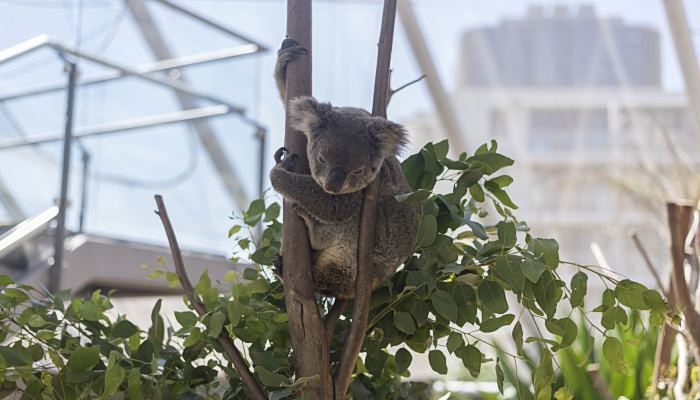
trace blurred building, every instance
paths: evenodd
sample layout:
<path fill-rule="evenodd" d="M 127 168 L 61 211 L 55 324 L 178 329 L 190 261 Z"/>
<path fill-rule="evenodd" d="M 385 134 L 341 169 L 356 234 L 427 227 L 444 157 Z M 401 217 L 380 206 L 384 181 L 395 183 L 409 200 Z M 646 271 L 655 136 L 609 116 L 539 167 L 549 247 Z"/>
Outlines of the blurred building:
<path fill-rule="evenodd" d="M 496 26 L 470 30 L 464 34 L 461 47 L 462 57 L 457 88 L 453 100 L 472 148 L 495 137 L 503 152 L 515 158 L 516 163 L 510 172 L 515 179 L 510 195 L 520 207 L 517 215 L 529 222 L 535 235 L 556 237 L 560 241 L 562 258 L 580 263 L 607 264 L 625 275 L 654 284 L 630 238 L 630 232 L 637 231 L 658 266 L 666 270 L 669 260 L 666 242 L 664 198 L 697 197 L 690 189 L 697 186 L 698 134 L 693 127 L 684 94 L 664 91 L 661 84 L 659 34 L 654 28 L 627 24 L 618 18 L 599 18 L 591 7 L 571 8 L 557 6 L 552 9 L 532 8 L 524 18 L 504 20 Z M 422 115 L 407 123 L 417 146 L 428 140 L 440 140 L 444 137 L 436 115 Z"/>

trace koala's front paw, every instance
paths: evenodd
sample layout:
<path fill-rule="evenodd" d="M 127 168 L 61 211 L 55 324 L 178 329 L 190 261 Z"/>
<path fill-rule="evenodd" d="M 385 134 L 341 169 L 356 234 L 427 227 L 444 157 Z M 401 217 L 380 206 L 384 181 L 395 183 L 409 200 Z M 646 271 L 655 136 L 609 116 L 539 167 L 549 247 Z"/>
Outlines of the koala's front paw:
<path fill-rule="evenodd" d="M 275 168 L 281 168 L 287 171 L 294 172 L 299 158 L 298 154 L 290 154 L 287 148 L 282 147 L 276 151 L 274 156 L 276 163 Z"/>
<path fill-rule="evenodd" d="M 300 55 L 304 55 L 308 54 L 308 50 L 305 48 L 299 45 L 299 43 L 292 39 L 286 38 L 282 43 L 281 47 L 278 51 L 278 62 L 281 67 L 286 67 L 287 64 L 295 59 Z"/>

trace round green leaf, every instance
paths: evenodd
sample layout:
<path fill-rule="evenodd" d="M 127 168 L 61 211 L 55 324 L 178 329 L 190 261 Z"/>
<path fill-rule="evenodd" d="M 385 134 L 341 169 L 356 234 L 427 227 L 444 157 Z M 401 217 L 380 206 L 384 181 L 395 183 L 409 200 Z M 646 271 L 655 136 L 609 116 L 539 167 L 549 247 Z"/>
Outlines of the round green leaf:
<path fill-rule="evenodd" d="M 412 316 L 407 312 L 395 312 L 394 317 L 394 326 L 401 331 L 409 335 L 415 333 L 416 329 L 416 326 Z"/>
<path fill-rule="evenodd" d="M 397 366 L 398 372 L 402 372 L 406 370 L 410 365 L 412 361 L 412 356 L 410 352 L 404 348 L 400 348 L 395 355 L 395 359 Z"/>
<path fill-rule="evenodd" d="M 420 223 L 419 228 L 417 235 L 417 245 L 420 247 L 427 247 L 431 245 L 435 240 L 437 233 L 437 222 L 436 218 L 432 215 L 424 215 Z"/>
<path fill-rule="evenodd" d="M 71 371 L 76 372 L 83 372 L 91 370 L 96 365 L 99 360 L 99 347 L 79 347 L 70 356 L 66 368 Z"/>
<path fill-rule="evenodd" d="M 431 350 L 428 355 L 430 365 L 432 369 L 436 372 L 440 374 L 446 374 L 448 370 L 447 371 L 446 359 L 445 355 L 439 350 Z"/>
<path fill-rule="evenodd" d="M 457 318 L 457 306 L 454 300 L 451 295 L 447 292 L 442 290 L 437 290 L 433 292 L 431 298 L 431 302 L 433 307 L 438 314 L 444 318 L 450 321 L 455 321 Z"/>
<path fill-rule="evenodd" d="M 615 295 L 620 303 L 635 310 L 647 310 L 650 308 L 644 300 L 644 294 L 648 290 L 644 285 L 628 280 L 622 280 L 615 288 Z"/>
<path fill-rule="evenodd" d="M 117 338 L 127 338 L 131 336 L 139 330 L 134 324 L 127 320 L 121 320 L 115 324 L 112 328 L 111 336 Z"/>
<path fill-rule="evenodd" d="M 508 311 L 508 306 L 504 291 L 500 284 L 494 281 L 484 280 L 480 285 L 478 291 L 479 299 L 482 305 L 492 312 L 494 313 L 501 314 Z"/>
<path fill-rule="evenodd" d="M 500 317 L 492 318 L 488 319 L 481 322 L 480 329 L 483 332 L 488 333 L 493 332 L 504 326 L 506 326 L 513 322 L 514 318 L 514 314 L 506 314 Z"/>

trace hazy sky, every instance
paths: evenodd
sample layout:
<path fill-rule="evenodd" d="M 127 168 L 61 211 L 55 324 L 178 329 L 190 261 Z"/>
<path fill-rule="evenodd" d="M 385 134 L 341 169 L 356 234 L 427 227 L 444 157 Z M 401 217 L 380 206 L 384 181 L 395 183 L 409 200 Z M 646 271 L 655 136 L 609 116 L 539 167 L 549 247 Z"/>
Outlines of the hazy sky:
<path fill-rule="evenodd" d="M 84 144 L 93 156 L 93 177 L 110 176 L 111 180 L 92 179 L 90 186 L 88 227 L 95 231 L 162 242 L 161 228 L 152 214 L 152 193 L 164 192 L 185 245 L 226 251 L 229 246 L 225 236 L 231 212 L 236 208 L 226 196 L 196 140 L 185 126 L 171 126 L 101 139 L 86 140 Z M 507 0 L 413 0 L 413 4 L 446 88 L 453 90 L 459 60 L 458 41 L 463 30 L 499 23 L 500 19 L 522 17 L 530 5 L 594 5 L 599 16 L 621 18 L 628 23 L 653 26 L 662 33 L 663 83 L 668 90 L 682 90 L 682 83 L 660 0 L 597 0 L 593 1 L 553 0 L 523 1 Z M 66 43 L 130 66 L 153 60 L 120 0 L 0 0 L 0 50 L 44 32 Z M 370 106 L 381 6 L 380 1 L 326 1 L 314 2 L 314 95 L 337 105 Z M 266 54 L 186 71 L 188 77 L 198 89 L 217 94 L 248 109 L 249 114 L 270 128 L 269 158 L 282 141 L 283 111 L 272 79 L 275 51 Z M 130 78 L 122 82 L 79 91 L 77 115 L 78 126 L 178 110 L 170 92 Z M 35 150 L 0 152 L 0 176 L 16 194 L 29 214 L 49 206 L 58 188 L 58 145 Z M 286 5 L 282 0 L 192 0 L 179 2 L 276 49 L 285 33 Z M 239 44 L 238 42 L 179 16 L 151 0 L 147 1 L 175 55 L 185 55 Z M 211 121 L 244 180 L 248 193 L 254 193 L 257 176 L 257 148 L 252 132 L 232 116 Z M 17 63 L 0 65 L 0 94 L 62 78 L 60 59 L 44 51 Z M 29 134 L 61 129 L 63 94 L 7 104 Z M 432 108 L 423 83 L 403 91 L 393 99 L 388 116 L 398 120 Z M 420 75 L 399 23 L 394 47 L 393 66 L 394 87 Z M 696 44 L 700 41 L 700 1 L 685 1 Z M 152 183 L 184 174 L 192 174 L 179 186 L 164 188 Z M 0 138 L 17 135 L 9 123 L 0 113 Z M 80 175 L 72 176 L 73 202 L 77 204 Z M 83 61 L 80 66 L 85 76 L 100 69 Z M 115 179 L 131 185 L 114 184 Z"/>

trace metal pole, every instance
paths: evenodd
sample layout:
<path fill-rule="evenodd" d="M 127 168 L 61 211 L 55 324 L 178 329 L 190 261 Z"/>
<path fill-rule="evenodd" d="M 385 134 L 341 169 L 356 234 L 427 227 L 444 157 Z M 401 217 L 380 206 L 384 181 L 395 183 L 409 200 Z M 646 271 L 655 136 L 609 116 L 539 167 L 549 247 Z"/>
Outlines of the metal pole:
<path fill-rule="evenodd" d="M 407 35 L 415 57 L 421 70 L 426 76 L 427 85 L 440 121 L 448 136 L 456 153 L 467 151 L 466 136 L 462 130 L 453 107 L 441 82 L 429 50 L 419 26 L 410 1 L 398 1 L 398 14 Z"/>
<path fill-rule="evenodd" d="M 696 129 L 700 132 L 700 69 L 691 34 L 686 14 L 681 0 L 663 0 L 669 26 L 684 79 L 685 86 L 685 90 L 688 100 L 689 110 L 694 120 Z"/>
<path fill-rule="evenodd" d="M 82 165 L 81 199 L 80 204 L 79 222 L 78 231 L 82 233 L 84 231 L 84 227 L 86 216 L 87 200 L 89 177 L 89 166 L 91 158 L 90 154 L 82 144 L 80 147 L 82 155 L 81 157 Z"/>
<path fill-rule="evenodd" d="M 51 292 L 55 292 L 61 288 L 61 276 L 63 264 L 64 252 L 66 212 L 67 207 L 68 187 L 68 181 L 70 173 L 70 163 L 72 139 L 73 119 L 75 100 L 75 93 L 77 73 L 77 67 L 73 62 L 67 61 L 66 66 L 68 74 L 68 88 L 66 108 L 65 131 L 63 147 L 63 155 L 61 177 L 60 195 L 58 201 L 58 206 L 59 210 L 57 218 L 57 224 L 55 234 L 54 261 L 49 276 L 48 288 Z"/>

